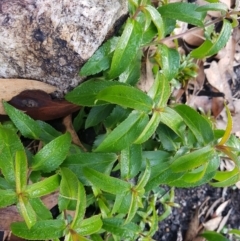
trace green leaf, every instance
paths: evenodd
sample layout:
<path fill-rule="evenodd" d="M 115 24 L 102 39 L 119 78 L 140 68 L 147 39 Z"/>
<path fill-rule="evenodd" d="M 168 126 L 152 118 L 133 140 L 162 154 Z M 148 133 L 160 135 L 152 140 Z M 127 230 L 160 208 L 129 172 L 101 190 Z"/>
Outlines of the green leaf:
<path fill-rule="evenodd" d="M 62 167 L 61 170 L 61 178 L 59 194 L 58 200 L 58 204 L 60 212 L 64 211 L 65 210 L 73 210 L 76 208 L 78 183 L 78 179 L 72 171 L 70 171 L 70 169 Z M 72 208 L 70 205 L 71 202 L 75 204 Z"/>
<path fill-rule="evenodd" d="M 122 83 L 115 81 L 109 81 L 103 80 L 91 79 L 81 84 L 70 92 L 65 95 L 65 99 L 75 104 L 85 106 L 91 106 L 108 104 L 105 102 L 97 101 L 97 96 L 99 92 L 110 86 L 120 85 L 124 85 L 124 83 Z"/>
<path fill-rule="evenodd" d="M 52 215 L 50 211 L 48 209 L 43 203 L 40 198 L 36 198 L 32 199 L 29 199 L 29 201 L 31 205 L 36 213 L 38 221 L 39 220 L 47 220 L 52 219 Z"/>
<path fill-rule="evenodd" d="M 89 183 L 87 179 L 85 177 L 83 173 L 84 166 L 85 167 L 89 167 L 94 169 L 100 172 L 107 173 L 109 173 L 112 169 L 112 167 L 114 163 L 117 159 L 117 155 L 113 153 L 78 153 L 80 154 L 71 155 L 67 157 L 67 158 L 62 165 L 62 167 L 67 167 L 73 171 L 81 181 L 85 184 Z"/>
<path fill-rule="evenodd" d="M 39 127 L 41 130 L 40 138 L 39 139 L 43 141 L 45 143 L 47 143 L 51 141 L 61 135 L 61 132 L 60 132 L 56 130 L 49 124 L 45 122 L 38 120 L 36 122 L 39 126 Z"/>
<path fill-rule="evenodd" d="M 114 106 L 115 105 L 104 105 L 102 106 L 96 106 L 92 108 L 91 109 L 87 117 L 85 124 L 85 128 L 89 128 L 90 127 L 95 126 L 100 123 L 107 117 L 108 117 L 112 110 L 113 110 Z"/>
<path fill-rule="evenodd" d="M 175 112 L 176 111 L 180 114 L 187 126 L 188 126 L 195 136 L 199 143 L 200 144 L 207 144 L 213 141 L 214 139 L 213 131 L 209 122 L 196 111 L 190 107 L 186 105 L 179 105 L 174 108 Z"/>
<path fill-rule="evenodd" d="M 217 171 L 216 175 L 212 178 L 216 181 L 209 184 L 212 185 L 214 187 L 225 187 L 233 185 L 237 182 L 239 181 L 240 177 L 239 173 L 239 169 L 236 167 L 231 171 Z"/>
<path fill-rule="evenodd" d="M 126 70 L 119 75 L 119 82 L 125 83 L 129 84 L 133 86 L 136 85 L 140 78 L 141 70 L 141 60 L 142 54 L 140 50 L 139 53 L 137 55 L 128 66 Z"/>
<path fill-rule="evenodd" d="M 178 72 L 180 65 L 180 56 L 178 51 L 174 49 L 170 48 L 169 48 L 165 45 L 162 44 L 158 46 L 158 48 L 160 56 L 160 65 L 162 69 L 164 75 L 168 81 L 171 81 L 178 73 Z"/>
<path fill-rule="evenodd" d="M 226 13 L 228 10 L 228 6 L 226 4 L 222 3 L 210 3 L 212 4 L 207 4 L 200 6 L 196 9 L 197 12 L 201 12 L 214 11 L 220 11 L 224 13 Z"/>
<path fill-rule="evenodd" d="M 43 180 L 33 184 L 27 186 L 26 191 L 30 198 L 35 198 L 39 197 L 44 196 L 53 192 L 57 189 L 58 189 L 60 182 L 60 178 L 58 174 L 57 174 L 55 175 L 54 175 L 44 179 Z"/>
<path fill-rule="evenodd" d="M 175 132 L 178 136 L 183 137 L 184 134 L 182 133 L 185 133 L 185 129 L 186 127 L 183 121 L 183 119 L 174 109 L 167 107 L 165 107 L 161 112 L 161 122 L 168 126 L 171 129 Z"/>
<path fill-rule="evenodd" d="M 0 188 L 0 208 L 2 208 L 15 204 L 17 200 L 17 197 L 16 192 L 15 192 L 12 190 L 1 190 Z"/>
<path fill-rule="evenodd" d="M 171 92 L 171 90 L 169 82 L 165 77 L 163 74 L 157 73 L 156 77 L 152 86 L 148 93 L 149 96 L 154 100 L 155 106 L 155 111 L 159 111 L 156 109 L 160 108 L 165 107 L 170 96 Z"/>
<path fill-rule="evenodd" d="M 132 108 L 141 111 L 150 112 L 152 108 L 153 103 L 151 98 L 145 94 L 145 93 L 134 87 L 128 86 L 110 86 L 101 91 L 97 96 L 97 99 L 103 101 L 109 102 L 113 104 L 117 104 L 127 108 Z"/>
<path fill-rule="evenodd" d="M 17 206 L 19 210 L 21 215 L 26 223 L 26 224 L 29 229 L 36 223 L 37 219 L 36 214 L 31 205 L 29 201 L 26 197 L 22 196 L 25 194 L 21 193 L 21 195 L 18 195 L 18 201 Z"/>
<path fill-rule="evenodd" d="M 141 167 L 142 159 L 142 149 L 141 145 L 132 145 L 122 150 L 121 153 L 120 161 L 121 177 L 124 179 L 130 179 L 136 176 L 139 172 Z"/>
<path fill-rule="evenodd" d="M 233 234 L 237 236 L 238 237 L 240 237 L 240 230 L 236 229 L 232 229 L 228 231 L 229 234 Z"/>
<path fill-rule="evenodd" d="M 86 195 L 85 190 L 83 185 L 78 181 L 77 184 L 77 201 L 75 213 L 74 218 L 70 226 L 73 229 L 77 229 L 81 224 L 85 214 L 86 208 Z"/>
<path fill-rule="evenodd" d="M 11 230 L 14 235 L 18 237 L 20 237 L 27 240 L 46 240 L 55 239 L 59 238 L 63 236 L 63 232 L 65 228 L 66 225 L 64 220 L 43 220 L 36 222 L 36 223 L 30 230 L 28 227 L 24 222 L 20 222 L 12 223 L 11 226 Z"/>
<path fill-rule="evenodd" d="M 228 107 L 227 106 L 226 104 L 225 106 L 227 114 L 227 124 L 225 132 L 222 138 L 218 144 L 219 145 L 224 145 L 227 141 L 231 135 L 233 124 L 233 123 L 230 111 Z"/>
<path fill-rule="evenodd" d="M 116 50 L 115 50 L 112 61 L 111 66 L 109 73 L 109 78 L 115 78 L 125 71 L 126 70 L 128 66 L 136 56 L 142 40 L 142 36 L 143 34 L 142 29 L 143 29 L 141 25 L 136 20 L 132 19 L 129 18 L 126 24 L 123 32 L 117 44 Z"/>
<path fill-rule="evenodd" d="M 109 68 L 113 54 L 113 52 L 115 49 L 119 39 L 118 37 L 113 37 L 101 46 L 87 62 L 81 69 L 80 74 L 82 76 L 87 76 L 95 74 L 105 70 Z"/>
<path fill-rule="evenodd" d="M 175 172 L 179 172 L 191 170 L 200 166 L 206 163 L 215 155 L 215 151 L 213 147 L 209 146 L 207 146 L 200 149 L 186 154 L 174 160 L 170 167 Z"/>
<path fill-rule="evenodd" d="M 223 20 L 223 24 L 222 29 L 216 40 L 213 42 L 212 42 L 209 40 L 205 40 L 203 44 L 199 47 L 195 49 L 191 52 L 191 56 L 195 58 L 202 58 L 206 57 L 211 56 L 217 53 L 225 46 L 229 39 L 231 35 L 232 28 L 231 23 L 227 20 Z"/>
<path fill-rule="evenodd" d="M 155 111 L 152 116 L 150 120 L 147 124 L 145 128 L 144 129 L 141 134 L 134 143 L 136 144 L 140 144 L 146 142 L 155 132 L 160 122 L 161 118 L 160 114 L 159 113 Z"/>
<path fill-rule="evenodd" d="M 225 237 L 219 233 L 218 233 L 214 231 L 204 231 L 204 233 L 200 234 L 200 235 L 209 241 L 231 241 Z"/>
<path fill-rule="evenodd" d="M 116 178 L 112 177 L 109 176 L 89 168 L 84 168 L 84 173 L 87 178 L 88 178 L 92 185 L 106 192 L 113 194 L 122 194 L 122 193 L 130 191 L 131 186 L 130 183 L 126 182 Z"/>
<path fill-rule="evenodd" d="M 147 114 L 134 111 L 128 116 L 129 117 L 125 120 L 114 129 L 103 141 L 96 149 L 95 152 L 110 152 L 119 151 L 125 149 L 125 148 L 133 143 L 141 133 L 146 125 L 148 121 L 148 117 Z"/>
<path fill-rule="evenodd" d="M 175 150 L 179 149 L 180 144 L 178 139 L 179 139 L 177 135 L 174 131 L 164 124 L 160 123 L 160 124 L 157 129 L 156 132 L 159 138 L 164 149 L 168 151 L 177 151 Z"/>
<path fill-rule="evenodd" d="M 125 238 L 125 239 L 129 238 L 131 240 L 135 240 L 136 238 L 137 233 L 141 231 L 140 230 L 139 226 L 134 223 L 129 223 L 124 225 L 124 220 L 117 218 L 106 218 L 108 219 L 103 219 L 103 226 L 102 228 L 111 233 L 120 237 L 121 238 Z"/>
<path fill-rule="evenodd" d="M 31 164 L 31 169 L 35 171 L 40 170 L 44 172 L 50 172 L 56 170 L 62 162 L 63 162 L 67 155 L 70 147 L 71 141 L 71 137 L 69 133 L 66 133 L 58 137 L 46 145 L 35 155 Z"/>
<path fill-rule="evenodd" d="M 118 125 L 120 123 L 126 119 L 131 112 L 131 110 L 130 109 L 126 109 L 120 106 L 115 106 L 115 107 L 112 112 L 109 116 L 104 122 L 104 124 L 108 129 L 112 129 Z"/>
<path fill-rule="evenodd" d="M 10 129 L 0 126 L 0 156 L 1 154 L 0 163 L 0 167 L 1 171 L 5 178 L 11 185 L 15 186 L 15 171 L 14 164 L 16 152 L 20 151 L 24 151 L 24 148 L 18 136 L 15 132 Z"/>
<path fill-rule="evenodd" d="M 28 167 L 26 155 L 24 151 L 22 150 L 23 151 L 18 151 L 16 152 L 15 161 L 15 171 L 16 187 L 16 191 L 18 194 L 22 192 L 25 188 L 27 184 L 27 177 Z"/>
<path fill-rule="evenodd" d="M 151 171 L 151 169 L 150 164 L 148 158 L 146 161 L 146 168 L 143 174 L 141 175 L 135 188 L 135 190 L 140 191 L 145 187 L 150 177 Z"/>
<path fill-rule="evenodd" d="M 141 199 L 138 195 L 133 192 L 132 191 L 131 197 L 131 201 L 127 215 L 127 217 L 124 224 L 126 224 L 130 222 L 134 217 L 135 216 L 137 211 L 139 207 L 139 204 L 138 199 Z"/>
<path fill-rule="evenodd" d="M 180 3 L 176 2 L 178 3 L 172 3 L 159 7 L 158 10 L 161 14 L 163 18 L 168 18 L 177 20 L 201 27 L 203 27 L 204 17 L 205 19 L 206 14 L 202 12 L 198 12 L 195 10 L 199 7 L 195 4 L 190 3 L 186 3 L 182 2 Z"/>
<path fill-rule="evenodd" d="M 164 26 L 162 18 L 160 14 L 157 10 L 157 9 L 150 5 L 147 5 L 144 9 L 149 13 L 153 22 L 157 28 L 158 32 L 158 38 L 161 39 L 165 36 L 164 30 Z"/>
<path fill-rule="evenodd" d="M 101 215 L 95 215 L 81 221 L 80 227 L 78 227 L 75 229 L 77 233 L 84 236 L 94 234 L 92 233 L 96 233 L 101 229 L 102 225 Z"/>
<path fill-rule="evenodd" d="M 12 121 L 24 137 L 32 139 L 39 139 L 39 138 L 41 134 L 41 130 L 38 124 L 31 118 L 27 115 L 23 113 L 23 112 L 16 109 L 12 106 L 6 102 L 3 102 L 4 108 L 6 112 Z"/>

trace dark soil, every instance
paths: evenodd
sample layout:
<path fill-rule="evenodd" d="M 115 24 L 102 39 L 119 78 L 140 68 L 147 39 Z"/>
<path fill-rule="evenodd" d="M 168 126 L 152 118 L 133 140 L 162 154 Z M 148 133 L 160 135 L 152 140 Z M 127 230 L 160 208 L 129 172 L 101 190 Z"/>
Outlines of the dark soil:
<path fill-rule="evenodd" d="M 185 235 L 188 229 L 197 207 L 201 205 L 206 199 L 207 197 L 211 198 L 209 200 L 210 206 L 215 201 L 222 197 L 224 201 L 230 200 L 227 209 L 222 215 L 226 215 L 229 208 L 233 208 L 231 214 L 226 225 L 227 228 L 233 228 L 240 229 L 240 207 L 239 203 L 240 199 L 240 193 L 239 189 L 235 188 L 228 188 L 226 191 L 221 188 L 214 188 L 208 185 L 203 185 L 203 186 L 195 188 L 186 189 L 178 188 L 175 189 L 175 202 L 182 206 L 179 208 L 173 208 L 172 213 L 169 217 L 159 224 L 159 231 L 155 234 L 154 239 L 160 241 L 180 241 Z"/>

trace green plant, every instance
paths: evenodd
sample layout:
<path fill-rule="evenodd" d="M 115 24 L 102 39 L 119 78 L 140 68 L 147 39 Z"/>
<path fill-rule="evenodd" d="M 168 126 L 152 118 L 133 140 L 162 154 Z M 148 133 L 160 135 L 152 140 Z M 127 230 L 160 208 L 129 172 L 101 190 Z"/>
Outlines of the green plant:
<path fill-rule="evenodd" d="M 13 124 L 5 123 L 0 124 L 0 167 L 1 171 L 0 184 L 0 208 L 16 204 L 24 222 L 12 223 L 11 229 L 14 234 L 25 239 L 37 240 L 58 239 L 64 235 L 66 240 L 151 240 L 158 227 L 158 223 L 169 215 L 174 204 L 174 188 L 171 189 L 170 194 L 164 192 L 159 186 L 163 184 L 173 187 L 190 187 L 201 185 L 208 182 L 215 187 L 220 187 L 232 185 L 239 181 L 239 159 L 240 143 L 238 139 L 230 134 L 232 123 L 228 108 L 228 124 L 226 131 L 214 129 L 210 121 L 186 105 L 168 104 L 172 89 L 171 84 L 174 79 L 178 81 L 179 75 L 184 82 L 195 75 L 196 68 L 188 62 L 194 58 L 204 58 L 218 52 L 226 43 L 231 34 L 232 26 L 235 22 L 235 12 L 229 12 L 224 4 L 214 2 L 201 7 L 188 3 L 168 3 L 164 0 L 158 8 L 153 7 L 150 1 L 129 0 L 130 16 L 125 25 L 121 36 L 110 39 L 97 51 L 81 70 L 80 74 L 86 76 L 99 75 L 85 82 L 66 95 L 67 100 L 83 107 L 73 122 L 76 130 L 93 127 L 96 133 L 96 139 L 93 145 L 85 145 L 87 152 L 71 143 L 70 133 L 61 134 L 46 123 L 33 120 L 7 103 L 3 105 Z M 222 31 L 211 39 L 207 38 L 201 46 L 191 52 L 185 65 L 180 63 L 181 56 L 176 49 L 171 49 L 162 43 L 167 39 L 175 39 L 182 36 L 170 36 L 176 26 L 176 20 L 187 22 L 199 28 L 203 28 L 218 21 L 223 21 Z M 149 73 L 155 80 L 147 94 L 135 87 L 140 77 L 141 59 L 144 54 L 153 67 Z M 59 191 L 58 202 L 60 213 L 57 219 L 53 219 L 51 214 L 40 198 L 57 190 Z M 43 148 L 35 154 L 30 151 L 21 143 L 18 132 L 24 137 L 43 142 Z M 235 162 L 235 168 L 231 171 L 218 171 L 221 156 L 226 156 Z M 221 11 L 223 16 L 209 23 L 204 23 L 207 10 Z M 164 212 L 158 217 L 155 207 L 159 201 L 163 204 Z M 229 18 L 233 18 L 233 23 L 229 23 Z M 146 224 L 151 228 L 146 231 Z M 86 211 L 93 210 L 90 215 Z"/>

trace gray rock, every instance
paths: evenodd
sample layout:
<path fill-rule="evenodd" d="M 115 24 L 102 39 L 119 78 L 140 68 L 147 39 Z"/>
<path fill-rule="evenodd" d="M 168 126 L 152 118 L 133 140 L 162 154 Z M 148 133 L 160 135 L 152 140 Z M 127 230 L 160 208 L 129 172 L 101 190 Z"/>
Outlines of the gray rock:
<path fill-rule="evenodd" d="M 78 76 L 79 70 L 84 63 L 88 60 L 113 30 L 119 22 L 126 17 L 128 9 L 127 0 L 0 0 L 0 78 L 22 78 L 39 80 L 57 86 L 61 94 L 76 86 L 82 79 Z"/>

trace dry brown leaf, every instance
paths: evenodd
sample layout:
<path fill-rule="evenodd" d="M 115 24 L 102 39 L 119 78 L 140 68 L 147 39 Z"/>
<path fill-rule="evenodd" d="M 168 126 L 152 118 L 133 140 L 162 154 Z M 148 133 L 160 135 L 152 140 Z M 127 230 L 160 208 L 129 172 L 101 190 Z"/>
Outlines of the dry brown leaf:
<path fill-rule="evenodd" d="M 212 61 L 210 65 L 210 68 L 204 70 L 209 83 L 215 88 L 221 92 L 224 93 L 225 97 L 229 104 L 229 109 L 232 111 L 234 111 L 234 106 L 232 98 L 232 94 L 230 88 L 226 75 L 226 68 L 222 69 L 220 69 L 219 65 L 216 61 Z"/>
<path fill-rule="evenodd" d="M 0 91 L 1 95 L 0 100 L 1 100 L 0 105 L 0 114 L 4 115 L 6 114 L 2 105 L 2 100 L 8 101 L 12 99 L 13 97 L 17 95 L 23 91 L 28 90 L 41 90 L 47 93 L 51 93 L 55 91 L 56 91 L 57 88 L 51 85 L 38 81 L 34 80 L 20 79 L 0 79 Z"/>
<path fill-rule="evenodd" d="M 143 59 L 141 70 L 141 74 L 140 79 L 137 85 L 139 89 L 140 89 L 145 92 L 148 92 L 153 84 L 154 82 L 154 76 L 152 70 L 153 64 L 150 62 L 149 57 L 150 52 L 155 51 L 155 50 L 151 48 L 155 48 L 156 47 L 151 47 L 146 51 L 144 61 Z"/>
<path fill-rule="evenodd" d="M 183 241 L 191 241 L 198 235 L 199 229 L 199 209 L 196 209 L 196 210 L 192 219 L 191 220 L 190 224 Z"/>
<path fill-rule="evenodd" d="M 72 138 L 72 142 L 78 146 L 85 151 L 86 151 L 85 147 L 82 144 L 73 126 L 72 121 L 72 117 L 73 116 L 70 115 L 66 116 L 63 120 L 63 124 L 66 128 L 66 132 L 67 130 L 70 134 Z"/>
<path fill-rule="evenodd" d="M 232 207 L 228 212 L 227 215 L 222 218 L 222 221 L 221 221 L 217 230 L 217 232 L 220 232 L 226 224 L 232 211 Z"/>
<path fill-rule="evenodd" d="M 226 201 L 219 205 L 215 212 L 216 217 L 217 216 L 221 216 L 222 213 L 229 203 L 229 200 Z"/>
<path fill-rule="evenodd" d="M 222 219 L 222 217 L 220 216 L 216 216 L 218 217 L 213 218 L 202 224 L 206 230 L 213 231 L 217 229 Z"/>

